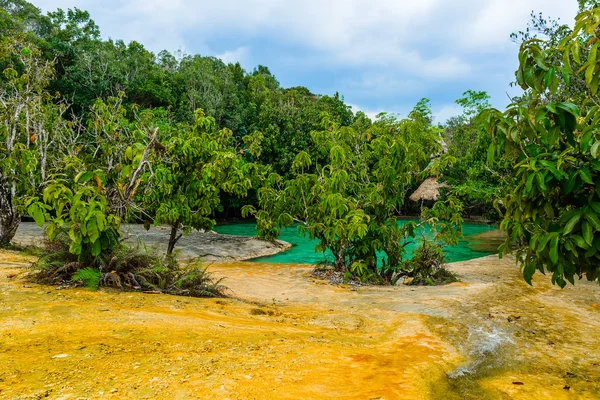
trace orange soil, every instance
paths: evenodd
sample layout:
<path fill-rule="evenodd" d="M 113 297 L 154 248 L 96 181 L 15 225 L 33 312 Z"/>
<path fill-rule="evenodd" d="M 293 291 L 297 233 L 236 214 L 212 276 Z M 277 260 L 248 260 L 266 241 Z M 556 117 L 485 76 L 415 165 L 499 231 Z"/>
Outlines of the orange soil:
<path fill-rule="evenodd" d="M 232 295 L 242 299 L 201 299 L 107 291 L 91 292 L 82 288 L 61 290 L 29 283 L 14 274 L 23 272 L 29 260 L 13 253 L 0 253 L 0 398 L 109 399 L 165 398 L 172 399 L 416 399 L 487 398 L 597 398 L 600 386 L 599 348 L 600 314 L 591 303 L 600 303 L 600 296 L 596 286 L 583 284 L 567 292 L 552 288 L 543 281 L 534 290 L 518 281 L 518 271 L 508 262 L 490 258 L 456 265 L 465 282 L 434 288 L 366 288 L 357 290 L 329 285 L 307 278 L 308 267 L 244 263 L 215 264 L 210 267 L 217 275 L 229 277 L 224 283 L 232 289 Z M 453 383 L 446 374 L 470 358 L 460 347 L 467 339 L 465 324 L 471 314 L 483 318 L 493 314 L 500 326 L 510 330 L 517 342 L 526 344 L 503 356 L 511 359 L 509 368 L 496 368 L 494 373 L 474 376 L 475 389 Z M 498 274 L 513 274 L 507 279 L 514 291 L 496 283 Z M 523 318 L 509 324 L 505 317 L 515 312 Z M 563 378 L 565 372 L 576 374 L 576 378 Z M 533 329 L 538 333 L 534 336 L 523 332 Z M 511 384 L 518 379 L 525 385 Z M 567 382 L 572 389 L 562 389 Z"/>

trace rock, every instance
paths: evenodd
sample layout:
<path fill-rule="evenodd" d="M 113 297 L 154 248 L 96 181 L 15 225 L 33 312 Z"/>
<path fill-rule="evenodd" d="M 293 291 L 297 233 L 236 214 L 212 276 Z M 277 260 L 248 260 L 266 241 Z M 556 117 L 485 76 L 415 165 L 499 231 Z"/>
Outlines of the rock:
<path fill-rule="evenodd" d="M 204 261 L 240 261 L 258 257 L 277 254 L 290 248 L 291 244 L 278 240 L 273 242 L 257 239 L 253 237 L 221 234 L 213 232 L 205 232 L 193 231 L 187 236 L 182 237 L 178 242 L 177 246 L 182 260 L 193 260 L 199 257 Z M 161 251 L 165 250 L 169 231 L 166 227 L 153 227 L 147 232 L 142 224 L 125 224 L 121 226 L 125 237 L 125 241 L 133 245 L 137 244 L 139 239 L 150 248 L 156 248 Z M 45 235 L 44 230 L 32 222 L 24 222 L 19 225 L 19 229 L 13 241 L 14 243 L 24 245 L 38 243 Z"/>
<path fill-rule="evenodd" d="M 513 314 L 512 314 L 507 318 L 508 322 L 513 322 L 518 320 L 522 317 L 521 316 Z"/>
<path fill-rule="evenodd" d="M 404 285 L 408 285 L 412 283 L 414 279 L 415 278 L 410 277 L 406 277 L 403 282 Z"/>
<path fill-rule="evenodd" d="M 69 354 L 59 354 L 54 356 L 50 357 L 53 359 L 59 359 L 66 358 L 70 356 Z"/>

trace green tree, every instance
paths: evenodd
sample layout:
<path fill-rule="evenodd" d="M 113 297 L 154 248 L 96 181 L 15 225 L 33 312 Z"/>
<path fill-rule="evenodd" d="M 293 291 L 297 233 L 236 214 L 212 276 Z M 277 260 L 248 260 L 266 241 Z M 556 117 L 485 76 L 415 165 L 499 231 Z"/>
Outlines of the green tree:
<path fill-rule="evenodd" d="M 442 179 L 452 187 L 454 195 L 461 199 L 464 205 L 464 211 L 468 216 L 475 215 L 480 215 L 492 220 L 500 219 L 493 202 L 501 195 L 502 184 L 506 171 L 504 164 L 499 162 L 487 163 L 487 152 L 492 140 L 487 133 L 480 128 L 479 114 L 485 109 L 490 107 L 488 93 L 481 91 L 468 90 L 455 102 L 463 107 L 463 113 L 446 121 L 444 128 L 444 140 L 447 150 L 443 157 L 447 166 L 443 171 Z"/>
<path fill-rule="evenodd" d="M 52 63 L 42 60 L 39 50 L 22 40 L 14 39 L 4 50 L 16 61 L 13 66 L 3 70 L 7 81 L 0 88 L 0 216 L 0 245 L 8 245 L 14 236 L 20 221 L 25 196 L 37 194 L 47 177 L 53 159 L 60 156 L 51 150 L 57 138 L 61 135 L 63 130 L 68 128 L 62 117 L 65 107 L 54 105 L 52 97 L 46 90 L 54 72 Z"/>
<path fill-rule="evenodd" d="M 258 165 L 247 161 L 244 156 L 246 151 L 255 157 L 259 154 L 261 133 L 245 136 L 245 148 L 239 150 L 235 148 L 232 131 L 228 129 L 217 130 L 215 118 L 205 116 L 203 110 L 197 109 L 195 126 L 177 126 L 167 133 L 168 137 L 161 140 L 165 148 L 162 162 L 155 164 L 153 175 L 147 178 L 149 182 L 143 196 L 149 210 L 153 210 L 155 224 L 165 224 L 171 226 L 171 232 L 167 250 L 168 255 L 172 253 L 177 242 L 183 234 L 188 234 L 192 229 L 203 230 L 211 230 L 215 223 L 212 214 L 221 207 L 220 198 L 221 191 L 243 198 L 253 186 L 258 175 Z"/>
<path fill-rule="evenodd" d="M 413 236 L 416 226 L 413 222 L 400 226 L 398 219 L 409 186 L 430 162 L 431 155 L 440 151 L 439 130 L 430 126 L 425 117 L 415 111 L 409 119 L 397 120 L 391 116 L 382 118 L 374 124 L 359 119 L 353 126 L 345 127 L 331 120 L 327 113 L 323 113 L 321 130 L 312 132 L 311 139 L 316 150 L 316 162 L 307 151 L 299 151 L 292 163 L 291 177 L 286 180 L 276 174 L 271 174 L 259 192 L 259 210 L 247 205 L 244 214 L 255 214 L 260 237 L 270 239 L 277 237 L 281 228 L 297 222 L 300 230 L 319 242 L 316 251 L 329 251 L 333 254 L 335 267 L 363 279 L 376 278 L 390 283 L 400 270 L 404 249 L 403 243 Z"/>
<path fill-rule="evenodd" d="M 577 18 L 574 31 L 557 44 L 548 45 L 538 40 L 527 41 L 522 44 L 519 54 L 518 82 L 527 94 L 512 103 L 503 114 L 497 110 L 488 110 L 485 115 L 491 136 L 494 142 L 490 150 L 490 157 L 501 157 L 512 165 L 509 192 L 502 202 L 506 210 L 501 227 L 508 235 L 507 241 L 501 248 L 501 255 L 509 253 L 513 242 L 517 247 L 516 254 L 526 280 L 529 284 L 535 271 L 552 273 L 552 282 L 562 286 L 584 276 L 591 281 L 596 281 L 600 275 L 598 267 L 600 258 L 600 163 L 599 157 L 600 139 L 597 129 L 600 119 L 600 107 L 596 97 L 600 78 L 600 61 L 597 57 L 600 37 L 597 28 L 600 17 L 600 8 L 582 12 Z M 585 91 L 571 96 L 570 101 L 563 100 L 570 92 L 560 94 L 561 89 L 568 86 L 575 78 L 585 81 Z"/>
<path fill-rule="evenodd" d="M 67 238 L 69 242 L 69 252 L 77 256 L 79 262 L 83 265 L 95 265 L 94 260 L 102 251 L 111 252 L 119 246 L 120 230 L 120 219 L 111 213 L 106 199 L 102 192 L 102 188 L 90 179 L 92 176 L 86 172 L 81 172 L 72 180 L 67 176 L 55 176 L 43 191 L 43 196 L 41 200 L 37 197 L 30 198 L 27 203 L 27 208 L 29 213 L 40 227 L 47 221 L 46 232 L 50 241 Z"/>

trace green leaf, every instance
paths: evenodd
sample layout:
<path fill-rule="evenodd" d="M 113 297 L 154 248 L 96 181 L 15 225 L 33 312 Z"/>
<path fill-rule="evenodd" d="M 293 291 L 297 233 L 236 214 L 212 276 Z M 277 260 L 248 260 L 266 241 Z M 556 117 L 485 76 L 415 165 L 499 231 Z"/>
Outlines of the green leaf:
<path fill-rule="evenodd" d="M 28 212 L 30 216 L 34 219 L 35 223 L 39 226 L 43 226 L 45 222 L 45 218 L 43 209 L 40 207 L 38 203 L 32 203 L 28 208 Z"/>
<path fill-rule="evenodd" d="M 528 177 L 526 181 L 526 186 L 525 184 L 526 189 L 525 193 L 528 194 L 531 192 L 534 178 L 535 178 L 535 174 L 533 173 L 531 173 Z"/>
<path fill-rule="evenodd" d="M 101 253 L 102 248 L 101 246 L 101 242 L 98 240 L 96 240 L 91 242 L 91 252 L 92 256 L 96 257 L 97 256 Z"/>
<path fill-rule="evenodd" d="M 582 214 L 578 213 L 569 220 L 565 226 L 564 230 L 563 231 L 563 235 L 567 235 L 573 230 L 575 226 L 579 221 L 581 217 L 581 215 Z"/>
<path fill-rule="evenodd" d="M 540 240 L 538 244 L 537 251 L 539 253 L 545 250 L 548 242 L 552 239 L 556 237 L 558 237 L 559 233 L 557 232 L 552 232 L 543 236 Z"/>
<path fill-rule="evenodd" d="M 74 180 L 77 183 L 84 183 L 90 180 L 94 174 L 93 172 L 89 171 L 84 171 L 77 174 L 77 175 Z"/>
<path fill-rule="evenodd" d="M 585 214 L 585 219 L 598 231 L 600 231 L 600 220 L 597 215 L 588 212 L 588 213 Z M 594 204 L 599 204 L 597 203 L 593 203 L 592 206 L 595 210 Z"/>
<path fill-rule="evenodd" d="M 564 188 L 565 189 L 565 193 L 568 194 L 572 192 L 577 182 L 578 178 L 579 175 L 577 173 L 573 173 L 567 182 Z"/>
<path fill-rule="evenodd" d="M 554 237 L 550 243 L 550 247 L 549 256 L 552 263 L 555 264 L 558 262 L 558 236 Z"/>
<path fill-rule="evenodd" d="M 589 169 L 585 168 L 584 168 L 579 171 L 579 174 L 583 181 L 589 184 L 594 184 Z"/>
<path fill-rule="evenodd" d="M 587 243 L 591 246 L 593 242 L 594 237 L 592 227 L 589 223 L 583 221 L 582 225 L 582 229 L 583 237 Z"/>
<path fill-rule="evenodd" d="M 578 116 L 580 115 L 580 111 L 578 107 L 574 104 L 569 102 L 562 102 L 555 105 L 559 108 L 565 111 L 566 111 L 574 116 Z"/>
<path fill-rule="evenodd" d="M 536 173 L 535 175 L 538 187 L 539 187 L 541 192 L 545 192 L 547 189 L 545 182 L 544 175 L 541 173 Z"/>
<path fill-rule="evenodd" d="M 530 285 L 532 285 L 532 279 L 534 274 L 536 270 L 535 264 L 530 262 L 529 262 L 527 263 L 526 263 L 524 268 L 523 271 L 523 276 L 525 281 Z"/>
<path fill-rule="evenodd" d="M 600 141 L 596 141 L 592 146 L 590 151 L 592 156 L 592 157 L 597 158 L 598 156 L 598 150 L 600 146 Z"/>
<path fill-rule="evenodd" d="M 590 245 L 588 245 L 583 237 L 582 237 L 578 235 L 571 235 L 570 238 L 574 241 L 577 246 L 581 248 L 586 249 L 590 248 Z"/>

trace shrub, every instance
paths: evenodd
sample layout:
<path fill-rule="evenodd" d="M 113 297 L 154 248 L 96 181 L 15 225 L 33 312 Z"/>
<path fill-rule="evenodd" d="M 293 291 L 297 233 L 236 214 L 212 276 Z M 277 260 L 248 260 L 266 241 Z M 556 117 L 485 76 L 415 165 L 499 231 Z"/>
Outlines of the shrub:
<path fill-rule="evenodd" d="M 225 297 L 226 287 L 221 284 L 222 279 L 217 280 L 213 279 L 210 273 L 197 262 L 184 266 L 180 266 L 174 256 L 162 257 L 140 245 L 132 249 L 121 244 L 111 252 L 103 253 L 95 258 L 92 266 L 78 260 L 77 256 L 69 252 L 69 239 L 64 235 L 60 235 L 53 241 L 47 243 L 48 254 L 34 263 L 31 278 L 38 283 L 47 284 L 76 284 L 80 283 L 92 290 L 96 290 L 100 287 L 111 287 L 123 290 L 141 290 L 176 295 L 196 297 Z"/>
<path fill-rule="evenodd" d="M 406 268 L 409 272 L 405 275 L 411 278 L 410 285 L 434 285 L 450 283 L 458 280 L 450 271 L 445 268 L 445 256 L 443 252 L 443 248 L 440 244 L 424 240 L 421 245 L 416 251 L 414 255 L 406 264 Z"/>

